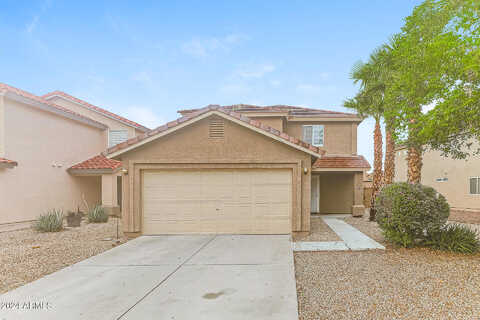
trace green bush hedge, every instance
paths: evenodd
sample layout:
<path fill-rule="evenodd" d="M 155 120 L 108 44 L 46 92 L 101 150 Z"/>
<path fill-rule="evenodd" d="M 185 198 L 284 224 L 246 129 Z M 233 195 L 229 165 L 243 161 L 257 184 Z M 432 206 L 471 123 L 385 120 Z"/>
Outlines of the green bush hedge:
<path fill-rule="evenodd" d="M 38 219 L 33 223 L 32 227 L 36 230 L 40 232 L 57 232 L 63 230 L 63 223 L 64 215 L 62 210 L 52 209 L 44 214 L 40 215 Z"/>
<path fill-rule="evenodd" d="M 395 183 L 384 187 L 376 198 L 375 207 L 377 211 L 376 215 L 376 219 L 387 240 L 404 247 L 411 247 L 420 243 L 426 239 L 430 233 L 437 232 L 445 225 L 449 215 L 450 209 L 446 199 L 432 188 L 418 184 L 400 183 Z"/>
<path fill-rule="evenodd" d="M 104 223 L 108 221 L 109 217 L 104 208 L 99 205 L 98 205 L 93 208 L 93 209 L 89 211 L 87 216 L 89 224 L 90 223 Z"/>
<path fill-rule="evenodd" d="M 418 184 L 400 183 L 394 183 L 382 189 L 375 200 L 376 219 L 387 241 L 404 247 L 425 246 L 441 250 L 464 253 L 475 253 L 480 251 L 480 242 L 477 233 L 468 228 L 460 225 L 446 225 L 450 210 L 448 203 L 444 197 L 432 188 Z"/>

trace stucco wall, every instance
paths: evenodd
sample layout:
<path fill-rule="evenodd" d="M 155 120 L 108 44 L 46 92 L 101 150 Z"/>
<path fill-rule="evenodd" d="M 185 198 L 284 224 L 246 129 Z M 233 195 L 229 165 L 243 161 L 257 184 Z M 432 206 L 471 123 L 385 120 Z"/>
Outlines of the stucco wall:
<path fill-rule="evenodd" d="M 72 102 L 61 97 L 55 97 L 49 100 L 50 101 L 69 109 L 80 114 L 88 117 L 104 124 L 113 130 L 128 130 L 128 138 L 132 138 L 141 133 L 141 132 L 130 126 L 128 126 L 120 122 L 107 117 L 103 115 Z M 107 140 L 105 140 L 105 146 L 107 146 Z M 107 139 L 107 136 L 104 137 Z"/>
<path fill-rule="evenodd" d="M 321 148 L 331 155 L 351 155 L 357 153 L 357 124 L 350 122 L 296 122 L 288 121 L 286 124 L 286 133 L 300 139 L 303 139 L 303 125 L 309 124 L 316 125 L 314 124 L 324 125 L 324 146 Z"/>
<path fill-rule="evenodd" d="M 355 173 L 349 172 L 336 172 L 332 173 L 328 172 L 320 173 L 320 213 L 324 214 L 335 213 L 351 213 L 354 202 L 354 177 Z M 361 204 L 361 200 L 359 200 L 359 204 Z"/>
<path fill-rule="evenodd" d="M 196 167 L 201 167 L 207 164 L 217 167 L 229 166 L 234 167 L 262 166 L 267 167 L 290 167 L 294 172 L 293 178 L 294 200 L 293 213 L 293 230 L 310 230 L 310 178 L 311 156 L 305 153 L 225 119 L 225 134 L 223 140 L 213 141 L 209 139 L 209 119 L 207 118 L 158 139 L 119 156 L 125 166 L 128 166 L 128 178 L 124 179 L 123 188 L 124 192 L 122 205 L 124 229 L 128 232 L 140 232 L 142 227 L 138 224 L 141 219 L 141 195 L 134 196 L 133 185 L 140 187 L 140 175 L 137 167 L 155 167 L 155 164 L 164 164 L 173 166 Z M 307 168 L 308 173 L 304 174 L 302 168 Z"/>
<path fill-rule="evenodd" d="M 91 177 L 74 177 L 67 173 L 66 169 L 72 165 L 95 155 L 104 150 L 103 130 L 96 128 L 43 111 L 5 98 L 5 157 L 17 161 L 19 165 L 12 169 L 0 169 L 0 223 L 7 223 L 32 220 L 45 211 L 53 208 L 74 209 L 78 206 L 83 207 L 82 195 L 91 204 L 99 203 L 101 199 L 101 186 L 99 178 Z M 55 163 L 62 167 L 51 166 Z"/>
<path fill-rule="evenodd" d="M 480 157 L 476 156 L 471 157 L 467 160 L 458 160 L 443 157 L 439 151 L 428 151 L 424 154 L 422 172 L 422 184 L 428 185 L 434 188 L 446 197 L 451 207 L 462 208 L 480 209 L 480 195 L 473 195 L 469 194 L 469 177 L 480 177 Z M 407 181 L 407 153 L 405 149 L 396 151 L 395 170 L 395 181 Z M 448 178 L 448 181 L 442 182 L 435 181 L 438 178 Z"/>

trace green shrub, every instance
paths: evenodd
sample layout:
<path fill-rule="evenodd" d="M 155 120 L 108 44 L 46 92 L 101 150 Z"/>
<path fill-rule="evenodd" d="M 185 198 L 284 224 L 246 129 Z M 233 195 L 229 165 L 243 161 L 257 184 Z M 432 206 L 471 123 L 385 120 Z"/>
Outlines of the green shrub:
<path fill-rule="evenodd" d="M 472 254 L 480 251 L 480 241 L 476 232 L 467 227 L 456 224 L 451 224 L 437 231 L 430 233 L 428 238 L 425 242 L 426 245 L 435 249 L 462 253 L 467 254 Z"/>
<path fill-rule="evenodd" d="M 57 232 L 63 230 L 63 221 L 64 215 L 62 210 L 54 209 L 44 214 L 40 215 L 38 219 L 33 223 L 32 227 L 36 230 L 40 232 Z"/>
<path fill-rule="evenodd" d="M 422 244 L 427 239 L 429 234 L 437 232 L 443 228 L 448 218 L 450 210 L 449 206 L 445 198 L 432 188 L 418 184 L 400 183 L 394 183 L 383 188 L 376 198 L 375 206 L 376 210 L 376 220 L 383 231 L 385 238 L 392 243 L 406 247 L 410 247 Z"/>
<path fill-rule="evenodd" d="M 87 216 L 89 224 L 90 223 L 103 223 L 107 222 L 109 217 L 104 208 L 99 205 L 98 205 L 88 212 L 88 216 Z"/>

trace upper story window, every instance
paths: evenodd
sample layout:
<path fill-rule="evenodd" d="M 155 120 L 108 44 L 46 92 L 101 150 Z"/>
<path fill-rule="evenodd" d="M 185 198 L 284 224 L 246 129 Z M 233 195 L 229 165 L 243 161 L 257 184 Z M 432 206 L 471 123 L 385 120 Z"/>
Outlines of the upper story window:
<path fill-rule="evenodd" d="M 128 138 L 128 130 L 109 130 L 108 144 L 110 148 L 111 147 L 115 145 L 123 142 L 127 140 Z"/>
<path fill-rule="evenodd" d="M 470 180 L 470 194 L 480 194 L 480 177 L 471 177 Z"/>
<path fill-rule="evenodd" d="M 304 141 L 314 146 L 320 147 L 324 146 L 324 125 L 304 125 L 303 128 L 303 141 Z"/>

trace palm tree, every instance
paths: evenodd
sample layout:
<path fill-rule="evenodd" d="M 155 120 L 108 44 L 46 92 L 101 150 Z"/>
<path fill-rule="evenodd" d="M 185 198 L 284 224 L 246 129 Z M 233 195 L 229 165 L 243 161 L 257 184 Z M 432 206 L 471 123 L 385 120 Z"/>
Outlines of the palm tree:
<path fill-rule="evenodd" d="M 374 163 L 372 195 L 370 214 L 370 220 L 374 221 L 376 212 L 374 204 L 375 199 L 384 182 L 382 165 L 383 153 L 381 125 L 381 120 L 385 111 L 384 95 L 386 86 L 386 68 L 385 64 L 388 53 L 386 46 L 382 46 L 374 51 L 370 56 L 367 63 L 360 62 L 356 63 L 352 69 L 351 76 L 355 84 L 360 83 L 360 91 L 355 97 L 344 102 L 344 106 L 356 110 L 363 118 L 372 117 L 375 119 L 374 139 Z M 389 171 L 392 168 L 391 163 L 392 158 L 391 153 L 391 144 L 388 149 L 390 153 L 389 156 Z M 393 140 L 389 126 L 388 137 L 389 135 L 389 144 Z"/>

